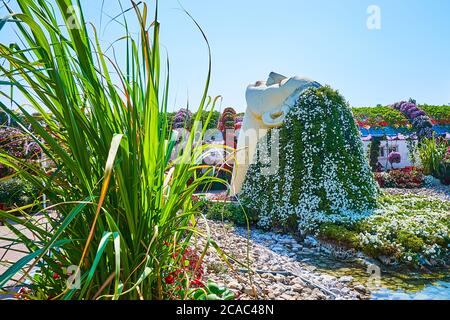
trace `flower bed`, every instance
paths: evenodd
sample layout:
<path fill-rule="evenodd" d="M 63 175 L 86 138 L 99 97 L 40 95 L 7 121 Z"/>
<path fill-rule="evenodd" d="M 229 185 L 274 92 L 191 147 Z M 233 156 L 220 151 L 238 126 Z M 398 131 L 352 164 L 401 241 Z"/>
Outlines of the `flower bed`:
<path fill-rule="evenodd" d="M 450 106 L 448 105 L 437 106 L 429 105 L 419 105 L 419 108 L 423 110 L 427 115 L 431 117 L 432 121 L 433 124 L 438 125 L 450 125 Z"/>
<path fill-rule="evenodd" d="M 385 106 L 379 106 L 375 107 L 368 107 L 352 108 L 352 112 L 355 119 L 360 127 L 386 127 L 388 126 L 397 128 L 398 127 L 405 127 L 409 125 L 408 121 L 402 113 L 395 109 Z"/>
<path fill-rule="evenodd" d="M 409 195 L 390 196 L 386 195 L 379 199 L 380 206 L 374 214 L 356 223 L 335 225 L 325 224 L 320 227 L 317 233 L 320 238 L 345 244 L 362 251 L 370 256 L 377 258 L 382 256 L 390 258 L 394 262 L 407 264 L 413 266 L 425 265 L 432 266 L 448 264 L 450 240 L 449 234 L 450 226 L 450 203 L 430 197 L 420 197 Z"/>
<path fill-rule="evenodd" d="M 377 106 L 375 107 L 356 107 L 352 108 L 355 119 L 360 127 L 384 127 L 388 126 L 396 128 L 401 127 L 407 127 L 411 125 L 408 119 L 400 110 L 394 109 L 388 106 Z M 424 112 L 430 118 L 433 125 L 450 125 L 450 106 L 442 105 L 444 106 L 421 105 L 417 105 L 418 109 Z"/>
<path fill-rule="evenodd" d="M 419 188 L 423 186 L 424 182 L 424 177 L 423 172 L 419 169 L 415 167 L 407 167 L 402 169 L 396 170 L 392 170 L 388 172 L 378 172 L 374 174 L 376 180 L 381 188 L 401 188 L 410 189 Z"/>

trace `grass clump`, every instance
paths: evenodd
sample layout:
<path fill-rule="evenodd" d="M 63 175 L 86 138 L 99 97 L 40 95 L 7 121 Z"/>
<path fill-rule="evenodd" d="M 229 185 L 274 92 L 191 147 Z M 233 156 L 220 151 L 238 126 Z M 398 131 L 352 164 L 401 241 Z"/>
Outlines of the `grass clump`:
<path fill-rule="evenodd" d="M 347 247 L 359 247 L 359 240 L 358 233 L 344 226 L 338 225 L 331 223 L 325 223 L 320 226 L 318 233 L 319 238 L 324 240 L 336 242 L 339 245 Z"/>
<path fill-rule="evenodd" d="M 206 76 L 205 87 L 195 120 L 200 120 L 204 110 L 211 108 L 202 130 L 198 122 L 192 128 L 185 147 L 171 159 L 175 138 L 172 134 L 167 111 L 169 92 L 169 62 L 162 59 L 159 42 L 160 28 L 157 5 L 154 17 L 149 16 L 147 4 L 131 2 L 116 19 L 124 27 L 115 44 L 120 46 L 109 51 L 101 46 L 95 26 L 86 22 L 80 1 L 58 0 L 52 2 L 37 0 L 17 0 L 17 12 L 4 3 L 9 15 L 0 22 L 0 33 L 5 25 L 12 26 L 20 39 L 18 43 L 5 43 L 0 39 L 0 77 L 3 85 L 11 86 L 16 94 L 0 93 L 10 101 L 7 106 L 0 101 L 0 108 L 37 144 L 53 167 L 51 171 L 0 149 L 0 164 L 14 170 L 17 177 L 29 183 L 46 196 L 57 216 L 41 211 L 47 225 L 38 224 L 34 218 L 13 216 L 10 212 L 0 211 L 0 217 L 15 234 L 14 238 L 2 240 L 21 243 L 20 252 L 25 257 L 16 263 L 2 262 L 9 268 L 0 277 L 0 289 L 12 279 L 18 279 L 19 286 L 28 278 L 31 299 L 35 293 L 44 299 L 169 299 L 172 283 L 166 276 L 183 268 L 183 254 L 190 246 L 191 237 L 196 233 L 196 215 L 198 208 L 192 201 L 192 194 L 202 185 L 222 180 L 210 175 L 210 168 L 199 166 L 207 147 L 194 143 L 204 135 L 216 101 L 208 97 L 211 62 Z M 138 29 L 137 33 L 127 29 L 132 12 Z M 15 99 L 18 91 L 28 101 L 27 109 Z M 28 229 L 33 233 L 33 241 L 21 231 Z M 67 286 L 69 278 L 76 280 L 73 286 Z M 15 106 L 22 116 L 10 109 L 10 105 Z M 124 57 L 123 61 L 115 61 L 116 56 Z M 191 271 L 199 270 L 200 261 Z M 5 250 L 18 250 L 6 245 Z M 36 197 L 41 206 L 44 199 Z M 205 253 L 199 252 L 199 262 Z M 29 113 L 31 107 L 37 116 Z M 37 269 L 36 277 L 30 272 Z M 182 285 L 189 287 L 187 279 Z M 197 172 L 204 168 L 204 175 Z M 185 278 L 193 275 L 182 273 Z"/>

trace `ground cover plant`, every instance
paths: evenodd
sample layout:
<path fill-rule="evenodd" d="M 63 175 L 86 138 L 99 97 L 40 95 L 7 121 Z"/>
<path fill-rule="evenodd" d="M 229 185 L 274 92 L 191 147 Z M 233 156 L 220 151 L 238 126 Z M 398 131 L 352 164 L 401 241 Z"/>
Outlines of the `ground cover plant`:
<path fill-rule="evenodd" d="M 374 258 L 380 258 L 384 262 L 389 261 L 393 264 L 404 264 L 412 267 L 425 266 L 440 266 L 448 264 L 450 238 L 449 234 L 450 228 L 450 203 L 429 197 L 422 197 L 410 195 L 386 195 L 380 196 L 379 207 L 371 216 L 354 223 L 329 224 L 323 224 L 318 228 L 317 235 L 322 240 L 329 241 L 348 248 L 356 249 Z"/>

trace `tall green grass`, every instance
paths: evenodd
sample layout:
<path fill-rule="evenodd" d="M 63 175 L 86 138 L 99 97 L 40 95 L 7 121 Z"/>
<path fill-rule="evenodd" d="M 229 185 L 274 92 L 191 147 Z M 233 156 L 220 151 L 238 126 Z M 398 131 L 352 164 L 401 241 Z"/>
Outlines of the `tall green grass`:
<path fill-rule="evenodd" d="M 432 175 L 437 178 L 440 178 L 440 163 L 444 158 L 447 151 L 448 145 L 445 140 L 438 139 L 434 138 L 424 140 L 418 144 L 418 152 L 420 161 L 425 174 L 428 175 Z"/>
<path fill-rule="evenodd" d="M 3 97 L 11 100 L 25 117 L 21 118 L 0 101 L 0 108 L 21 125 L 22 129 L 41 145 L 45 158 L 54 163 L 54 170 L 50 171 L 12 156 L 0 150 L 0 162 L 14 169 L 17 175 L 37 187 L 42 202 L 44 193 L 51 207 L 40 212 L 47 224 L 38 224 L 36 217 L 0 212 L 0 216 L 15 236 L 0 240 L 21 242 L 26 248 L 19 251 L 25 256 L 0 276 L 0 289 L 14 277 L 20 282 L 30 277 L 32 269 L 40 271 L 32 280 L 35 297 L 59 299 L 165 299 L 164 275 L 176 268 L 181 255 L 174 255 L 174 251 L 182 252 L 197 232 L 195 218 L 198 209 L 190 199 L 198 186 L 221 180 L 207 174 L 197 175 L 205 149 L 198 141 L 205 132 L 208 123 L 195 123 L 187 145 L 173 162 L 170 157 L 174 144 L 168 122 L 167 109 L 169 89 L 169 63 L 161 59 L 159 40 L 160 29 L 157 4 L 154 17 L 150 18 L 147 5 L 129 2 L 140 28 L 139 36 L 132 36 L 123 13 L 124 35 L 116 41 L 124 43 L 126 61 L 119 62 L 104 53 L 95 26 L 86 23 L 80 1 L 54 0 L 54 8 L 45 0 L 18 0 L 19 12 L 14 12 L 0 21 L 0 28 L 12 24 L 20 37 L 21 43 L 0 43 L 0 64 L 0 76 L 3 85 L 11 85 L 26 98 L 40 118 L 39 122 L 7 92 L 0 92 Z M 67 287 L 65 282 L 54 275 L 66 275 L 68 265 L 80 266 L 81 288 Z M 208 97 L 211 63 L 211 56 L 202 99 L 199 104 L 198 121 L 204 109 L 211 107 L 210 117 L 216 101 Z M 35 240 L 30 240 L 21 227 L 30 231 Z M 81 11 L 69 10 L 75 4 Z M 58 214 L 49 214 L 52 208 Z"/>

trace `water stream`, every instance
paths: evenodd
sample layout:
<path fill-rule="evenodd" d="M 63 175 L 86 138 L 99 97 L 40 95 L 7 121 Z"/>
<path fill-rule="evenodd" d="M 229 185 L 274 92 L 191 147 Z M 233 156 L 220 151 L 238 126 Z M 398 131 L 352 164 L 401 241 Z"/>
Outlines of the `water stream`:
<path fill-rule="evenodd" d="M 415 272 L 408 270 L 404 270 L 387 269 L 381 266 L 380 276 L 370 274 L 367 269 L 367 266 L 356 262 L 347 262 L 333 258 L 329 256 L 315 253 L 309 256 L 300 257 L 299 260 L 311 265 L 315 270 L 338 277 L 350 276 L 357 282 L 371 289 L 371 299 L 376 300 L 450 300 L 450 271 L 446 269 L 435 271 L 431 273 L 419 272 Z"/>

